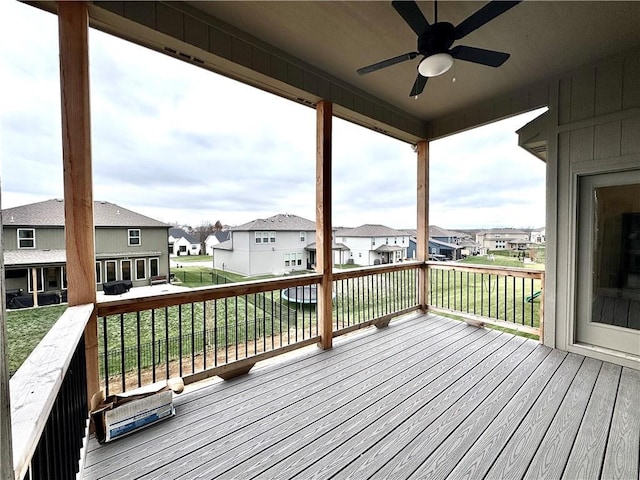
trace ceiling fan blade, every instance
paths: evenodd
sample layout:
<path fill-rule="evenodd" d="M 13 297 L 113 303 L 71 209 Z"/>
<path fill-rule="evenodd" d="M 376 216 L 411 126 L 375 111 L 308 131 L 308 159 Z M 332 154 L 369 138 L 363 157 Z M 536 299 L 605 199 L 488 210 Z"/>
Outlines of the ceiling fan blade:
<path fill-rule="evenodd" d="M 518 4 L 521 1 L 492 1 L 485 5 L 477 11 L 455 27 L 454 31 L 455 39 L 458 40 L 464 37 L 475 30 L 479 28 Z"/>
<path fill-rule="evenodd" d="M 415 2 L 416 1 L 405 1 L 393 0 L 392 5 L 405 21 L 419 37 L 421 35 L 426 31 L 429 26 L 428 22 Z"/>
<path fill-rule="evenodd" d="M 420 95 L 423 91 L 427 82 L 428 78 L 418 74 L 414 83 L 411 91 L 409 96 L 414 97 Z"/>
<path fill-rule="evenodd" d="M 455 58 L 461 60 L 476 63 L 493 67 L 499 67 L 510 57 L 509 53 L 500 52 L 473 47 L 463 46 L 457 46 L 452 48 L 449 53 Z"/>
<path fill-rule="evenodd" d="M 385 60 L 381 61 L 365 67 L 358 69 L 357 72 L 360 76 L 386 67 L 394 65 L 401 62 L 414 59 L 418 56 L 418 52 L 410 52 L 405 54 L 401 55 Z"/>

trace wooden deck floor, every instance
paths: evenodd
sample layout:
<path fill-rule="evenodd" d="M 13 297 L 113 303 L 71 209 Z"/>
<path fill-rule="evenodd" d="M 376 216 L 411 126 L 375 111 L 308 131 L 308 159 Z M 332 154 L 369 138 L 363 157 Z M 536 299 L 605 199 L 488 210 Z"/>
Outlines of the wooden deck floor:
<path fill-rule="evenodd" d="M 176 397 L 176 417 L 101 447 L 92 439 L 85 467 L 86 478 L 182 478 L 319 478 L 489 478 L 574 479 L 603 478 L 638 479 L 640 440 L 640 372 L 549 348 L 510 334 L 477 328 L 431 314 L 393 322 L 388 328 L 363 332 L 338 339 L 333 350 L 322 352 L 314 347 L 289 358 L 256 369 L 242 378 L 214 384 Z"/>

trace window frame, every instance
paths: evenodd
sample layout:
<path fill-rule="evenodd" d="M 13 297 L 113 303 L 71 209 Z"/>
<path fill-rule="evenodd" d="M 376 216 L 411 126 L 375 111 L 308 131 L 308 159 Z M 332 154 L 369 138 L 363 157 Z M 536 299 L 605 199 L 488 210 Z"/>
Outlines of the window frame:
<path fill-rule="evenodd" d="M 134 276 L 136 281 L 143 280 L 147 279 L 147 263 L 146 259 L 142 258 L 138 258 L 134 260 Z M 138 266 L 139 262 L 142 262 L 143 268 L 143 276 L 141 277 L 138 276 Z"/>
<path fill-rule="evenodd" d="M 128 246 L 141 246 L 141 229 L 137 228 L 138 229 L 128 229 Z M 137 244 L 131 241 L 135 239 L 137 239 Z M 137 236 L 133 234 L 133 232 L 137 232 Z"/>
<path fill-rule="evenodd" d="M 101 261 L 97 261 L 95 262 L 96 274 L 96 285 L 98 285 L 102 283 L 102 263 Z"/>
<path fill-rule="evenodd" d="M 131 281 L 133 279 L 132 272 L 132 263 L 131 259 L 122 259 L 120 262 L 120 280 L 127 280 Z M 129 269 L 128 274 L 129 278 L 124 278 L 124 265 L 128 263 L 129 267 Z"/>
<path fill-rule="evenodd" d="M 150 277 L 156 276 L 160 275 L 160 268 L 159 259 L 158 257 L 154 257 L 149 259 L 149 271 Z M 156 272 L 154 276 L 153 270 L 153 266 L 154 262 L 156 265 Z"/>
<path fill-rule="evenodd" d="M 36 244 L 35 229 L 33 228 L 17 228 L 17 245 L 18 249 L 36 249 Z M 32 235 L 31 238 L 21 238 L 20 235 L 21 232 L 31 232 Z M 32 246 L 22 246 L 20 242 L 25 240 L 32 242 Z"/>

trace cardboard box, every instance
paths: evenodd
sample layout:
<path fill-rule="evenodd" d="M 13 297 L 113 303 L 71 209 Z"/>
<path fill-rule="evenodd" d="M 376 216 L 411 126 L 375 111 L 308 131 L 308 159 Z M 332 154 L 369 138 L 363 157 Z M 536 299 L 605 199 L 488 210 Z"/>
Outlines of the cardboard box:
<path fill-rule="evenodd" d="M 110 396 L 96 404 L 90 414 L 95 427 L 95 433 L 99 443 L 109 442 L 175 415 L 175 410 L 173 404 L 173 390 L 165 384 L 156 384 L 124 394 Z"/>

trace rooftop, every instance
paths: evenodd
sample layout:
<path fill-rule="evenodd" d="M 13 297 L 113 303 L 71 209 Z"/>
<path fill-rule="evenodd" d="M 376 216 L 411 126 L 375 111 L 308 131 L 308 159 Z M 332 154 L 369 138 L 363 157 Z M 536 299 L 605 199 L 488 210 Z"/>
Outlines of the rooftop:
<path fill-rule="evenodd" d="M 310 231 L 315 232 L 316 228 L 315 222 L 292 214 L 278 214 L 264 219 L 256 219 L 244 224 L 232 228 L 231 231 L 263 231 L 267 230 L 272 231 Z"/>
<path fill-rule="evenodd" d="M 4 226 L 28 227 L 64 227 L 64 199 L 51 199 L 44 201 L 2 210 L 2 221 Z M 115 204 L 104 201 L 94 201 L 94 222 L 96 227 L 159 227 L 168 228 L 169 225 L 144 215 L 135 212 Z"/>

